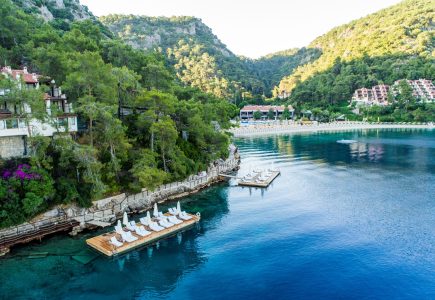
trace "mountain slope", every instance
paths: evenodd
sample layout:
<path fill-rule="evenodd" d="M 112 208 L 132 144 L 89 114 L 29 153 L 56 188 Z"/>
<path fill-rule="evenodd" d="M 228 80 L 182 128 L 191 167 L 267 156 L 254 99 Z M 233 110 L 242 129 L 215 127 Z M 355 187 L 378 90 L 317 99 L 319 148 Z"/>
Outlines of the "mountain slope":
<path fill-rule="evenodd" d="M 87 7 L 80 4 L 79 0 L 12 0 L 17 6 L 22 8 L 25 12 L 35 14 L 41 16 L 44 20 L 48 21 L 52 21 L 56 19 L 61 19 L 71 21 L 90 19 L 95 19 L 95 16 L 89 11 Z"/>
<path fill-rule="evenodd" d="M 246 61 L 250 66 L 251 72 L 253 72 L 264 82 L 266 90 L 270 91 L 277 85 L 278 85 L 281 79 L 291 74 L 298 66 L 306 64 L 315 60 L 320 56 L 321 52 L 319 49 L 312 48 L 314 49 L 303 48 L 299 49 L 295 48 L 274 53 L 265 56 L 258 59 Z"/>
<path fill-rule="evenodd" d="M 428 59 L 435 56 L 434 20 L 435 0 L 407 0 L 396 5 L 350 23 L 334 28 L 326 34 L 316 39 L 309 45 L 308 49 L 318 49 L 323 53 L 316 61 L 300 67 L 290 76 L 283 79 L 279 85 L 279 92 L 290 92 L 300 83 L 317 74 L 328 70 L 338 61 L 349 62 L 367 57 L 376 57 L 396 55 L 407 55 L 423 57 Z"/>
<path fill-rule="evenodd" d="M 290 74 L 292 70 L 302 62 L 311 61 L 316 50 L 293 50 L 255 60 L 237 56 L 233 53 L 213 34 L 212 30 L 199 19 L 192 17 L 151 17 L 128 15 L 109 15 L 100 19 L 115 35 L 135 48 L 148 50 L 157 49 L 163 52 L 174 67 L 180 80 L 186 84 L 198 87 L 204 91 L 213 93 L 221 97 L 240 98 L 241 94 L 262 95 L 270 95 L 271 88 L 278 83 L 283 76 Z"/>

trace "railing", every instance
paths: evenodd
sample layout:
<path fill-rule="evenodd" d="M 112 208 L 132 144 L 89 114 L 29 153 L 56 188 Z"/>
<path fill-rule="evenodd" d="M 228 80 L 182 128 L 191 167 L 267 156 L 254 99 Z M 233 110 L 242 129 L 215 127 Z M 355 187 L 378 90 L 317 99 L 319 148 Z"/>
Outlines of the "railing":
<path fill-rule="evenodd" d="M 22 242 L 29 241 L 45 235 L 76 226 L 79 224 L 77 221 L 72 220 L 68 220 L 66 215 L 61 215 L 63 216 L 45 219 L 41 222 L 29 223 L 23 224 L 10 228 L 6 230 L 0 231 L 0 248 L 15 244 Z"/>
<path fill-rule="evenodd" d="M 214 167 L 210 168 L 204 176 L 195 175 L 183 181 L 170 183 L 159 186 L 155 191 L 149 191 L 144 189 L 141 193 L 127 196 L 118 204 L 114 205 L 109 208 L 96 209 L 83 215 L 78 216 L 75 218 L 84 218 L 84 220 L 101 220 L 110 217 L 116 216 L 116 211 L 123 212 L 128 205 L 128 201 L 133 198 L 139 197 L 142 202 L 145 198 L 151 204 L 152 197 L 164 192 L 170 194 L 175 194 L 180 188 L 193 190 L 211 182 L 213 180 L 217 178 L 220 173 L 227 172 L 234 169 L 238 166 L 238 159 L 232 158 Z M 48 234 L 68 229 L 80 225 L 79 221 L 68 217 L 64 212 L 61 216 L 47 218 L 37 222 L 31 223 L 27 223 L 3 230 L 0 230 L 0 248 L 10 247 L 15 244 L 21 243 L 40 238 Z M 110 215 L 105 215 L 106 211 L 110 211 Z"/>

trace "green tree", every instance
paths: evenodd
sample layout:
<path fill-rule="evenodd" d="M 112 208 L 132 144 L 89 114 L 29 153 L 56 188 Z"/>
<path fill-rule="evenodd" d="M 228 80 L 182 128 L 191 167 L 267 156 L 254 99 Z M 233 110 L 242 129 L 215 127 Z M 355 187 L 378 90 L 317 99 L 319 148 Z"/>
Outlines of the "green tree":
<path fill-rule="evenodd" d="M 152 191 L 163 183 L 168 177 L 167 173 L 159 169 L 156 160 L 156 153 L 149 150 L 145 150 L 140 151 L 140 155 L 135 161 L 134 165 L 130 171 L 137 180 L 137 184 L 136 182 L 131 183 L 135 186 L 131 187 L 136 190 L 140 190 L 143 186 L 144 187 Z"/>
<path fill-rule="evenodd" d="M 262 113 L 258 110 L 253 113 L 253 118 L 256 120 L 260 120 L 262 116 Z"/>
<path fill-rule="evenodd" d="M 287 105 L 284 109 L 283 113 L 282 114 L 282 118 L 283 120 L 287 120 L 291 118 L 291 115 L 288 107 Z"/>
<path fill-rule="evenodd" d="M 178 134 L 173 121 L 168 118 L 164 118 L 152 124 L 151 128 L 151 132 L 153 132 L 156 139 L 157 146 L 160 151 L 164 171 L 169 172 L 167 165 L 167 159 L 171 151 L 173 151 L 175 147 Z"/>
<path fill-rule="evenodd" d="M 269 110 L 267 114 L 267 118 L 270 120 L 276 119 L 275 118 L 275 112 L 272 108 L 270 109 Z"/>

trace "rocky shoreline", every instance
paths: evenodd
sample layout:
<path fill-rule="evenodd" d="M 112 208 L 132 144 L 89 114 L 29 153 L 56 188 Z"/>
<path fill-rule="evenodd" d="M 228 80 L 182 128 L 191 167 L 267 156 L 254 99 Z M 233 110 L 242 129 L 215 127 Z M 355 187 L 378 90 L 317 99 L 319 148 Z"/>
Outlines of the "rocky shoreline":
<path fill-rule="evenodd" d="M 45 236 L 55 233 L 68 231 L 71 235 L 75 235 L 85 229 L 94 229 L 98 227 L 98 224 L 111 224 L 121 217 L 124 212 L 133 213 L 139 213 L 149 209 L 157 202 L 160 203 L 188 196 L 221 181 L 226 179 L 219 174 L 225 174 L 238 170 L 240 163 L 240 157 L 238 153 L 237 148 L 232 145 L 230 148 L 230 155 L 228 159 L 214 162 L 207 171 L 190 177 L 183 181 L 162 185 L 152 192 L 145 189 L 140 193 L 129 195 L 125 193 L 96 201 L 93 204 L 91 208 L 81 208 L 75 205 L 62 206 L 58 206 L 28 222 L 12 227 L 0 230 L 0 256 L 7 254 L 12 246 L 19 244 L 27 243 L 34 240 L 40 240 Z"/>

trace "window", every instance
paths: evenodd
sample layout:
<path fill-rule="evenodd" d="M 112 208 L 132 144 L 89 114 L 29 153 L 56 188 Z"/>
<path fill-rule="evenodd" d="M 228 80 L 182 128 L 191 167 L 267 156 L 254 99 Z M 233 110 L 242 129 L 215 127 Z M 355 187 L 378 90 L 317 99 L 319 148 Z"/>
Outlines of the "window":
<path fill-rule="evenodd" d="M 70 124 L 72 125 L 76 125 L 76 118 L 70 118 Z"/>
<path fill-rule="evenodd" d="M 16 119 L 10 119 L 6 120 L 6 127 L 7 129 L 11 129 L 18 128 L 18 120 Z"/>
<path fill-rule="evenodd" d="M 6 129 L 5 121 L 1 120 L 0 121 L 0 130 Z"/>
<path fill-rule="evenodd" d="M 68 123 L 66 118 L 59 118 L 58 121 L 58 125 L 62 127 L 64 127 L 68 126 Z"/>

